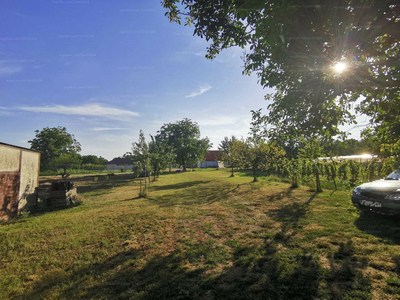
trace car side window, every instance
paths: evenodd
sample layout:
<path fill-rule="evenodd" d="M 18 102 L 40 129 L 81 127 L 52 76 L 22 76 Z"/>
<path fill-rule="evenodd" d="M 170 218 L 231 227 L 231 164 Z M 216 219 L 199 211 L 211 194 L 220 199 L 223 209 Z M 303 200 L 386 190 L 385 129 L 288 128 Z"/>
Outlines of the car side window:
<path fill-rule="evenodd" d="M 395 171 L 388 175 L 387 178 L 387 179 L 398 180 L 400 179 L 400 170 L 395 170 Z"/>

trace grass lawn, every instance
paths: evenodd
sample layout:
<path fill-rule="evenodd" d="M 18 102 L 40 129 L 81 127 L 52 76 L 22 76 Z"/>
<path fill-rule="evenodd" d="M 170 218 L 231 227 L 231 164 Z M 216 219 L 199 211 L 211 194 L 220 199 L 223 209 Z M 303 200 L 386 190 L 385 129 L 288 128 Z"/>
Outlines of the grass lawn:
<path fill-rule="evenodd" d="M 358 213 L 350 203 L 350 192 L 330 191 L 315 195 L 306 188 L 290 189 L 288 183 L 271 181 L 265 178 L 256 183 L 251 183 L 252 178 L 244 176 L 229 177 L 229 170 L 209 170 L 174 174 L 164 174 L 154 184 L 147 198 L 139 198 L 139 180 L 131 180 L 132 173 L 124 173 L 113 176 L 75 176 L 79 192 L 85 196 L 80 206 L 69 209 L 25 216 L 13 221 L 0 224 L 0 299 L 73 299 L 82 298 L 107 299 L 400 299 L 400 219 Z"/>

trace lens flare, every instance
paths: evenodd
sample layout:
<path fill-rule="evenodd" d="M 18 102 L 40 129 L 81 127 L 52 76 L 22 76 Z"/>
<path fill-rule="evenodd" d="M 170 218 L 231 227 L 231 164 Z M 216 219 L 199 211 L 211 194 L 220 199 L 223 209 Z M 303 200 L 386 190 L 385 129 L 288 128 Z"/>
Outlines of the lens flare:
<path fill-rule="evenodd" d="M 339 62 L 335 63 L 332 67 L 333 71 L 338 74 L 342 73 L 344 71 L 348 68 L 347 64 L 343 62 Z"/>

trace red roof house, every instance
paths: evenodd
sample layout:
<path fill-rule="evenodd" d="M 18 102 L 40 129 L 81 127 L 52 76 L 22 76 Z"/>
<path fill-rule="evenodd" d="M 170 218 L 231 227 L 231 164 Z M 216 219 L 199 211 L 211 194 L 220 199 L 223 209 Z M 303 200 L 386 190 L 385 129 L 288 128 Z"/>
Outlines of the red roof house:
<path fill-rule="evenodd" d="M 208 150 L 208 151 L 204 157 L 204 161 L 199 162 L 198 165 L 199 168 L 210 168 L 208 167 L 217 168 L 224 168 L 224 164 L 223 162 L 218 159 L 220 159 L 219 152 L 218 150 Z"/>

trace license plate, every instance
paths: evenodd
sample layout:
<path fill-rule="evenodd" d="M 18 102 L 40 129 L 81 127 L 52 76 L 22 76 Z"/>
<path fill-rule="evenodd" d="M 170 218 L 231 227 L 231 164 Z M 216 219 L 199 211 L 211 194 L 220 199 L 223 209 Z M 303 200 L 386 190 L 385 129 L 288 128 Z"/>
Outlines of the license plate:
<path fill-rule="evenodd" d="M 368 200 L 360 200 L 360 204 L 365 206 L 372 207 L 382 207 L 382 203 Z"/>

